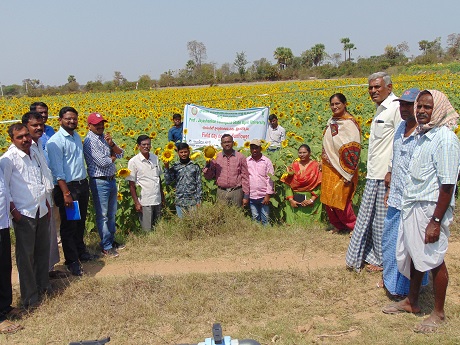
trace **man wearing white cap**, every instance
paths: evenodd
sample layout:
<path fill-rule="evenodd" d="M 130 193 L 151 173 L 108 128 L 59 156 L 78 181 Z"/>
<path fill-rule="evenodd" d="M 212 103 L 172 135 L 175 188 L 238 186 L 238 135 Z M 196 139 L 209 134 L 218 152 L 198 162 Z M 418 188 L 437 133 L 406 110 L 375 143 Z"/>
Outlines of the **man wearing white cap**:
<path fill-rule="evenodd" d="M 114 245 L 114 236 L 116 229 L 116 225 L 115 218 L 117 210 L 117 187 L 115 178 L 116 172 L 115 159 L 123 157 L 123 151 L 113 140 L 109 133 L 104 133 L 105 125 L 106 121 L 100 113 L 91 113 L 87 119 L 89 130 L 83 144 L 83 150 L 90 180 L 90 187 L 96 213 L 96 223 L 101 240 L 100 245 L 103 256 L 118 257 L 118 252 Z"/>

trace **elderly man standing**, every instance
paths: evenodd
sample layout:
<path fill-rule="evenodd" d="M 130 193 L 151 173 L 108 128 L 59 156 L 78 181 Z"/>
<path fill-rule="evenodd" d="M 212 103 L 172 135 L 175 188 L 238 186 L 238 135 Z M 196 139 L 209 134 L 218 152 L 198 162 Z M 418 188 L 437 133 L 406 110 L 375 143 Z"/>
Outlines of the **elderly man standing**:
<path fill-rule="evenodd" d="M 381 244 L 384 220 L 386 212 L 384 204 L 385 186 L 384 180 L 392 154 L 393 142 L 395 131 L 401 121 L 398 102 L 393 102 L 396 98 L 392 91 L 392 82 L 390 76 L 384 72 L 377 72 L 368 77 L 369 84 L 368 89 L 371 97 L 376 106 L 376 112 L 371 125 L 368 151 L 366 183 L 355 227 L 350 242 L 346 256 L 346 263 L 348 268 L 360 271 L 364 262 L 368 263 L 366 270 L 371 271 L 382 271 L 382 251 Z"/>
<path fill-rule="evenodd" d="M 45 160 L 37 154 L 35 150 L 31 150 L 32 141 L 28 128 L 21 123 L 11 125 L 8 129 L 8 133 L 13 143 L 5 154 L 0 158 L 0 167 L 4 175 L 6 185 L 9 191 L 10 213 L 13 219 L 13 226 L 16 238 L 16 258 L 19 276 L 22 306 L 26 308 L 36 305 L 39 301 L 40 294 L 48 292 L 49 286 L 48 268 L 49 262 L 49 210 L 50 206 L 46 198 L 46 193 L 52 190 L 52 183 L 47 177 L 49 173 Z"/>
<path fill-rule="evenodd" d="M 209 161 L 203 170 L 204 177 L 209 180 L 216 179 L 217 188 L 217 199 L 239 206 L 246 206 L 249 202 L 249 175 L 246 157 L 233 149 L 233 137 L 229 134 L 224 134 L 221 138 L 221 144 L 223 151 L 218 154 L 215 160 Z"/>
<path fill-rule="evenodd" d="M 84 242 L 84 237 L 89 195 L 89 189 L 83 154 L 83 145 L 80 137 L 75 130 L 78 124 L 78 112 L 72 107 L 63 107 L 59 113 L 60 128 L 57 133 L 50 138 L 46 145 L 50 162 L 50 166 L 55 183 L 53 194 L 56 205 L 58 206 L 61 220 L 60 232 L 65 260 L 65 264 L 72 275 L 79 276 L 83 274 L 80 262 L 91 261 L 99 257 L 89 253 Z M 79 219 L 68 219 L 65 207 L 73 209 L 74 201 L 78 201 L 80 215 Z"/>
<path fill-rule="evenodd" d="M 91 113 L 87 119 L 89 130 L 83 144 L 83 149 L 90 179 L 90 187 L 96 214 L 96 223 L 101 241 L 100 244 L 103 256 L 116 257 L 119 255 L 116 247 L 123 247 L 115 242 L 114 236 L 116 229 L 116 223 L 115 218 L 117 210 L 117 187 L 115 177 L 116 172 L 115 159 L 123 157 L 123 150 L 117 146 L 109 133 L 104 133 L 105 120 L 101 114 L 97 113 Z"/>
<path fill-rule="evenodd" d="M 460 158 L 460 143 L 456 135 L 450 130 L 457 127 L 458 115 L 445 95 L 441 92 L 434 90 L 423 90 L 418 96 L 415 103 L 416 115 L 418 124 L 417 131 L 418 136 L 416 145 L 411 159 L 403 197 L 401 226 L 399 230 L 396 253 L 399 271 L 410 279 L 410 287 L 408 296 L 403 301 L 384 307 L 383 312 L 391 314 L 402 312 L 418 313 L 421 309 L 419 305 L 419 294 L 424 272 L 431 271 L 433 279 L 434 309 L 428 318 L 415 327 L 414 331 L 422 333 L 434 332 L 445 319 L 444 306 L 448 280 L 448 273 L 444 258 L 448 247 L 449 227 L 453 218 L 453 209 L 455 205 L 454 192 L 458 177 Z"/>

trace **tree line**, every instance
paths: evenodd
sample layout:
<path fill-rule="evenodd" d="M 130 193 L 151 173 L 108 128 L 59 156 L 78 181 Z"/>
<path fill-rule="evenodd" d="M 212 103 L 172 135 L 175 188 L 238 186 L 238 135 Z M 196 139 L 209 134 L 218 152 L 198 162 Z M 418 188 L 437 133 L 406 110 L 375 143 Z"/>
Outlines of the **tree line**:
<path fill-rule="evenodd" d="M 396 46 L 388 45 L 384 48 L 384 53 L 376 56 L 354 58 L 352 54 L 358 49 L 348 36 L 339 40 L 343 46 L 343 53 L 328 54 L 324 44 L 319 43 L 302 52 L 299 56 L 295 56 L 289 47 L 277 47 L 273 53 L 274 63 L 264 57 L 249 63 L 245 51 L 237 52 L 233 62 L 226 62 L 219 66 L 215 62 L 207 62 L 207 50 L 204 43 L 195 40 L 187 43 L 189 58 L 184 67 L 177 70 L 169 70 L 162 73 L 158 79 L 153 79 L 148 75 L 142 75 L 135 81 L 128 81 L 120 71 L 115 71 L 112 80 L 104 81 L 98 76 L 95 81 L 89 81 L 84 85 L 80 85 L 74 75 L 69 75 L 66 84 L 59 86 L 45 86 L 37 79 L 24 79 L 21 85 L 16 84 L 5 86 L 0 86 L 2 96 L 19 96 L 23 95 L 34 96 L 80 92 L 107 92 L 121 90 L 146 90 L 162 87 L 169 87 L 262 81 L 291 80 L 301 80 L 315 78 L 364 77 L 378 70 L 386 70 L 393 68 L 392 73 L 402 73 L 412 66 L 454 62 L 460 59 L 460 34 L 455 33 L 448 35 L 444 49 L 441 44 L 441 37 L 437 37 L 433 41 L 423 40 L 418 42 L 420 55 L 416 56 L 407 56 L 409 49 L 408 42 L 402 42 Z"/>

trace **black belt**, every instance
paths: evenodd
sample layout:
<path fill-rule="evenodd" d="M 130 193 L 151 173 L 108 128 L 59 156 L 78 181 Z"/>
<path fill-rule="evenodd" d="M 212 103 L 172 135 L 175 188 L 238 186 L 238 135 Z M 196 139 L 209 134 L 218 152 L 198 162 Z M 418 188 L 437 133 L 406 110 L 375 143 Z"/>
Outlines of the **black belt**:
<path fill-rule="evenodd" d="M 239 186 L 226 188 L 218 186 L 219 189 L 224 190 L 228 192 L 229 192 L 243 188 L 241 187 L 243 186 Z"/>
<path fill-rule="evenodd" d="M 66 184 L 69 184 L 73 185 L 77 184 L 81 185 L 87 183 L 87 179 L 86 178 L 78 181 L 71 181 Z"/>
<path fill-rule="evenodd" d="M 115 179 L 115 175 L 111 175 L 113 176 L 103 176 L 91 177 L 94 179 L 98 179 L 110 181 Z"/>

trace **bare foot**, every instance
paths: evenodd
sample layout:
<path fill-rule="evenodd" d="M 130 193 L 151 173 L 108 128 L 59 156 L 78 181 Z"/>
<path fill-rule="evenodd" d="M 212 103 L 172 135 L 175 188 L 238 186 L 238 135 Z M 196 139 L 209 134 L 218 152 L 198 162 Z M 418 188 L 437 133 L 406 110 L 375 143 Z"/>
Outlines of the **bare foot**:
<path fill-rule="evenodd" d="M 408 298 L 406 298 L 398 302 L 394 303 L 393 303 L 383 308 L 382 311 L 383 312 L 387 314 L 395 314 L 408 312 L 406 313 L 412 313 L 416 314 L 420 312 L 421 308 L 417 305 L 411 305 L 411 304 Z"/>
<path fill-rule="evenodd" d="M 5 320 L 0 323 L 0 333 L 3 334 L 12 334 L 24 328 L 21 325 L 14 323 L 8 320 Z"/>
<path fill-rule="evenodd" d="M 419 333 L 423 333 L 423 334 L 436 332 L 439 326 L 445 321 L 444 318 L 436 314 L 431 314 L 429 317 L 424 320 L 414 328 L 414 332 Z"/>

